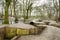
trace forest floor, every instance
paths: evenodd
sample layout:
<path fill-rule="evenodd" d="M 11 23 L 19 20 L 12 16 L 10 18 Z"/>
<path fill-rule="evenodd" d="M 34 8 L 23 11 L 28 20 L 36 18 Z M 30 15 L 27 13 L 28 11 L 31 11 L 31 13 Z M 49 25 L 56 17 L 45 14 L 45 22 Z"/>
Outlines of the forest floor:
<path fill-rule="evenodd" d="M 60 40 L 60 28 L 55 27 L 51 26 L 47 26 L 47 27 L 41 34 L 37 35 L 32 35 L 22 36 L 17 39 L 18 40 Z"/>

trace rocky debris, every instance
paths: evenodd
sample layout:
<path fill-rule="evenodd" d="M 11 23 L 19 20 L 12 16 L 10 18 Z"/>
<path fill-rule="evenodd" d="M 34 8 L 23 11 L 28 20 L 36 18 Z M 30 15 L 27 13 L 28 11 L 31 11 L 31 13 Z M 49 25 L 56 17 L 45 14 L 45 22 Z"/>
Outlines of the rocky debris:
<path fill-rule="evenodd" d="M 44 20 L 37 19 L 30 21 L 30 24 L 33 25 L 49 25 L 49 23 L 56 23 L 56 21 L 52 20 Z"/>
<path fill-rule="evenodd" d="M 50 20 L 43 20 L 43 22 L 47 25 L 49 25 L 49 23 L 56 23 L 56 21 Z"/>
<path fill-rule="evenodd" d="M 58 27 L 60 28 L 60 24 L 58 23 L 50 23 L 49 25 L 53 26 Z"/>
<path fill-rule="evenodd" d="M 47 25 L 43 22 L 35 22 L 34 26 L 35 25 Z"/>

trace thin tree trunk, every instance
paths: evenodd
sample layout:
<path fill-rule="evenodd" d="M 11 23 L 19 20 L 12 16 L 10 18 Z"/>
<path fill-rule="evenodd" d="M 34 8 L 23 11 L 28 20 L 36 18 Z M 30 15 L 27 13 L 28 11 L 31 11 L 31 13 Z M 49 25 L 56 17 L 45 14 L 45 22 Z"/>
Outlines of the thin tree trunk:
<path fill-rule="evenodd" d="M 25 14 L 25 13 L 24 10 L 25 12 L 24 7 L 24 0 L 23 1 L 23 13 L 24 23 L 26 21 Z"/>
<path fill-rule="evenodd" d="M 10 4 L 10 8 L 11 16 L 12 18 L 12 8 Z"/>
<path fill-rule="evenodd" d="M 27 14 L 26 18 L 27 20 L 29 16 L 28 13 L 28 8 L 27 10 Z"/>
<path fill-rule="evenodd" d="M 18 19 L 16 13 L 16 9 L 15 11 L 16 7 L 16 4 L 17 0 L 13 0 L 14 10 L 14 11 L 15 23 L 18 23 Z"/>
<path fill-rule="evenodd" d="M 59 22 L 60 20 L 60 0 L 59 1 Z"/>

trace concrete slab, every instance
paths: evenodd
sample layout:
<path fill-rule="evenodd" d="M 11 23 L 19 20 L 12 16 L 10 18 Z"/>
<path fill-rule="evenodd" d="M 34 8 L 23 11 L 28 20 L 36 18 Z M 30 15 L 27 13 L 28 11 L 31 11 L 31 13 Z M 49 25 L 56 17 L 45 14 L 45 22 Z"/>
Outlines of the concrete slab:
<path fill-rule="evenodd" d="M 32 35 L 22 36 L 16 40 L 60 40 L 60 28 L 58 28 L 51 26 L 47 26 L 47 28 L 39 35 Z"/>
<path fill-rule="evenodd" d="M 34 26 L 27 24 L 25 24 L 21 22 L 22 23 L 20 23 L 9 25 L 9 27 L 18 28 L 26 29 L 35 28 Z"/>

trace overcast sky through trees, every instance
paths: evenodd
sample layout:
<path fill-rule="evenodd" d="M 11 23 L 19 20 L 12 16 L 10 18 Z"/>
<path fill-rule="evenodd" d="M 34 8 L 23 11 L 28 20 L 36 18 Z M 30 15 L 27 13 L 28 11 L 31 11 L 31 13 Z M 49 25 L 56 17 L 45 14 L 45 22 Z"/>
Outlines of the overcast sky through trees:
<path fill-rule="evenodd" d="M 47 1 L 45 0 L 41 0 L 34 2 L 34 3 L 33 7 L 38 6 L 45 3 Z M 0 13 L 2 10 L 1 11 L 2 8 L 2 1 L 4 0 L 0 0 Z M 38 5 L 37 6 L 37 4 L 38 4 Z"/>
<path fill-rule="evenodd" d="M 50 3 L 47 1 L 52 1 L 50 0 L 38 0 L 34 2 L 33 7 L 42 5 L 46 3 Z M 0 0 L 0 14 L 2 11 L 2 1 L 3 1 L 5 0 Z"/>

